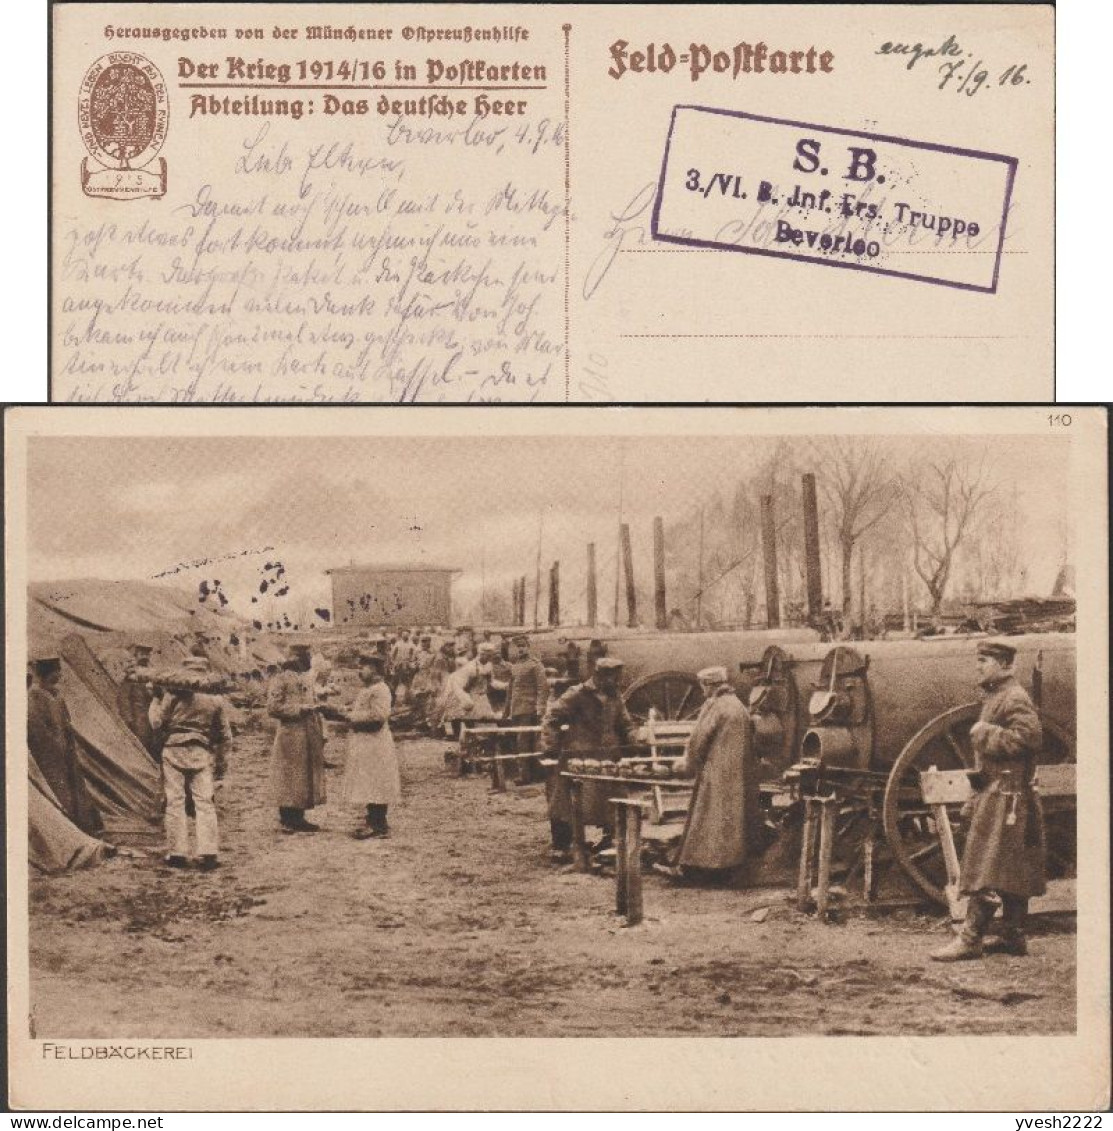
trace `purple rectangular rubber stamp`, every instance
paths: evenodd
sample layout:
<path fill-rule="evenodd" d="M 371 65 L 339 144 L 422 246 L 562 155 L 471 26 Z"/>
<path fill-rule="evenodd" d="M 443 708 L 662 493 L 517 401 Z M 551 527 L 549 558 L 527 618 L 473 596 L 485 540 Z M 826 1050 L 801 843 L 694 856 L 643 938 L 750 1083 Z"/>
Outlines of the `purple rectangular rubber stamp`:
<path fill-rule="evenodd" d="M 657 240 L 696 248 L 729 250 L 849 268 L 988 293 L 996 293 L 1017 159 L 997 154 L 699 106 L 679 105 L 674 108 L 652 217 L 652 235 Z"/>

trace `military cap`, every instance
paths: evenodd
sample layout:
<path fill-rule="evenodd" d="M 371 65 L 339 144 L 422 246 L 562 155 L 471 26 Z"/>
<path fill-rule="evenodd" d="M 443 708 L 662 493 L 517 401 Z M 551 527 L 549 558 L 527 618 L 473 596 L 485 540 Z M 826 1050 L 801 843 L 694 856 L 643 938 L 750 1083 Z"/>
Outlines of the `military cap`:
<path fill-rule="evenodd" d="M 55 653 L 46 652 L 33 655 L 29 661 L 30 666 L 38 675 L 44 675 L 61 669 L 61 657 Z"/>
<path fill-rule="evenodd" d="M 595 666 L 595 671 L 618 671 L 623 669 L 624 665 L 623 661 L 617 658 L 609 657 L 601 657 L 597 662 Z"/>
<path fill-rule="evenodd" d="M 1005 664 L 1010 664 L 1014 661 L 1017 649 L 1004 641 L 996 640 L 983 640 L 977 644 L 977 654 L 981 656 L 987 656 Z"/>
<path fill-rule="evenodd" d="M 527 646 L 530 644 L 530 637 L 526 634 L 518 634 L 512 637 L 512 644 Z"/>
<path fill-rule="evenodd" d="M 206 672 L 210 670 L 210 665 L 208 660 L 205 656 L 191 655 L 183 660 L 183 669 L 190 671 L 195 671 Z"/>
<path fill-rule="evenodd" d="M 498 651 L 497 647 L 493 642 L 485 641 L 478 644 L 477 649 L 478 652 L 487 653 L 494 653 Z"/>
<path fill-rule="evenodd" d="M 361 651 L 358 656 L 358 661 L 361 666 L 366 665 L 374 667 L 381 673 L 384 669 L 384 660 L 381 654 L 375 652 Z"/>
<path fill-rule="evenodd" d="M 150 654 L 154 650 L 153 646 L 144 642 L 136 641 L 128 644 L 128 651 L 134 654 Z"/>
<path fill-rule="evenodd" d="M 311 648 L 309 644 L 301 643 L 290 643 L 286 645 L 286 652 L 293 658 L 311 654 Z"/>
<path fill-rule="evenodd" d="M 697 677 L 700 683 L 708 683 L 719 684 L 727 682 L 728 677 L 726 668 L 722 666 L 711 666 L 698 672 Z"/>

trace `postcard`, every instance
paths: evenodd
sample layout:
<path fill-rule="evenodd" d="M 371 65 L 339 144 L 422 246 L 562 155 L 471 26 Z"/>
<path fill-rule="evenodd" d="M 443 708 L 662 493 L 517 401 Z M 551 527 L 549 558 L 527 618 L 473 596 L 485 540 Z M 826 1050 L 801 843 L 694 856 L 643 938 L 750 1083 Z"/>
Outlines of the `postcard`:
<path fill-rule="evenodd" d="M 1054 8 L 1049 4 L 941 5 L 526 5 L 128 4 L 55 2 L 52 9 L 51 400 L 69 402 L 586 402 L 1043 401 L 1053 397 Z"/>
<path fill-rule="evenodd" d="M 17 1108 L 167 1110 L 1107 1110 L 1109 1100 L 1108 414 L 1089 407 L 899 408 L 539 407 L 471 408 L 53 406 L 5 412 L 6 790 L 10 1098 Z"/>

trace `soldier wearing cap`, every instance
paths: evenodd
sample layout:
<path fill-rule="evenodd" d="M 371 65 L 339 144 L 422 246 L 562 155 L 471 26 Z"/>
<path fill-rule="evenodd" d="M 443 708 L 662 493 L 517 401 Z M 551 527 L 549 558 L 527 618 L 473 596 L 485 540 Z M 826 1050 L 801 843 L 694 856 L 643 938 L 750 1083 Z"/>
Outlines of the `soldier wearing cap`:
<path fill-rule="evenodd" d="M 27 741 L 29 751 L 63 811 L 82 831 L 95 836 L 102 831 L 102 819 L 89 793 L 79 760 L 77 746 L 67 706 L 60 690 L 62 663 L 59 656 L 43 654 L 30 663 L 31 684 L 28 690 L 27 723 Z"/>
<path fill-rule="evenodd" d="M 130 656 L 117 692 L 117 709 L 126 724 L 152 756 L 159 758 L 160 752 L 149 719 L 149 712 L 154 696 L 149 680 L 152 645 L 134 641 L 128 648 Z"/>
<path fill-rule="evenodd" d="M 384 660 L 379 654 L 365 652 L 359 656 L 359 675 L 362 686 L 346 712 L 350 728 L 347 757 L 341 795 L 347 804 L 364 810 L 364 824 L 352 834 L 356 840 L 389 836 L 388 808 L 401 802 L 401 783 L 398 759 L 389 725 L 393 698 L 384 677 Z"/>
<path fill-rule="evenodd" d="M 188 865 L 190 800 L 195 821 L 196 846 L 200 869 L 208 871 L 217 868 L 219 843 L 218 820 L 214 799 L 215 779 L 223 778 L 226 752 L 232 737 L 224 698 L 218 694 L 174 688 L 153 699 L 149 712 L 150 725 L 161 743 L 165 798 L 166 862 L 169 867 L 184 868 Z M 200 674 L 212 672 L 206 657 L 190 655 L 182 664 L 185 671 Z"/>
<path fill-rule="evenodd" d="M 432 650 L 432 635 L 424 634 L 420 640 L 420 646 L 414 657 L 414 676 L 410 686 L 411 698 L 414 710 L 414 725 L 418 728 L 423 728 L 428 725 L 428 718 L 431 699 L 439 689 L 439 684 L 433 673 L 433 668 L 438 654 Z"/>
<path fill-rule="evenodd" d="M 324 738 L 315 700 L 306 677 L 310 670 L 310 649 L 308 645 L 293 644 L 288 647 L 286 660 L 268 688 L 267 709 L 270 716 L 278 721 L 271 761 L 271 780 L 274 799 L 278 807 L 280 827 L 286 833 L 319 831 L 319 827 L 306 819 L 305 812 L 325 802 Z"/>
<path fill-rule="evenodd" d="M 572 842 L 571 801 L 566 780 L 560 776 L 572 755 L 615 761 L 632 744 L 635 727 L 619 692 L 619 683 L 624 666 L 619 659 L 605 657 L 598 660 L 593 676 L 583 683 L 572 686 L 550 705 L 543 724 L 542 751 L 558 760 L 557 770 L 546 782 L 554 862 L 565 862 L 569 857 Z M 608 788 L 597 783 L 585 783 L 582 795 L 584 822 L 601 828 L 604 836 L 597 849 L 609 843 L 612 828 Z"/>
<path fill-rule="evenodd" d="M 518 727 L 530 727 L 538 725 L 547 705 L 549 689 L 546 671 L 540 660 L 530 654 L 530 638 L 525 634 L 518 634 L 511 640 L 511 655 L 505 716 L 511 725 Z M 516 746 L 518 753 L 527 753 L 536 749 L 536 736 L 531 733 L 522 733 L 517 736 Z M 532 766 L 523 764 L 518 777 L 522 783 L 532 779 Z"/>
<path fill-rule="evenodd" d="M 1036 708 L 1012 671 L 1016 649 L 1004 641 L 983 641 L 977 647 L 977 675 L 983 698 L 980 715 L 970 732 L 975 764 L 970 776 L 974 792 L 965 810 L 968 825 L 960 875 L 960 893 L 969 897 L 963 929 L 953 943 L 930 956 L 937 961 L 958 961 L 982 956 L 984 940 L 999 903 L 1003 909 L 999 949 L 1020 957 L 1027 953 L 1025 929 L 1029 898 L 1045 892 L 1045 840 L 1042 809 L 1032 782 L 1042 746 L 1042 728 Z"/>
<path fill-rule="evenodd" d="M 494 670 L 496 648 L 492 643 L 484 642 L 479 645 L 476 657 L 468 661 L 450 675 L 446 687 L 445 723 L 452 726 L 454 733 L 458 733 L 460 724 L 465 721 L 494 720 L 497 716 L 490 702 L 489 693 L 494 688 L 505 690 L 507 683 L 498 679 Z"/>
<path fill-rule="evenodd" d="M 722 873 L 745 863 L 749 843 L 754 843 L 760 821 L 760 799 L 752 724 L 749 713 L 731 687 L 725 667 L 717 666 L 701 670 L 697 676 L 705 698 L 686 746 L 683 773 L 696 779 L 677 862 L 682 870 Z"/>

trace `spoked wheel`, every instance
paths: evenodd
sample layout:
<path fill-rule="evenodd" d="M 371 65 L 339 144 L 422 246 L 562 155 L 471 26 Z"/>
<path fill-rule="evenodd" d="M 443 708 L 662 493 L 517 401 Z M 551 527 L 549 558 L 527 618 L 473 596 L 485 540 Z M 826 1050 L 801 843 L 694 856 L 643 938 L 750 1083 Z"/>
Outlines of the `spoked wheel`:
<path fill-rule="evenodd" d="M 646 676 L 634 682 L 624 694 L 624 702 L 632 717 L 641 724 L 649 718 L 650 707 L 655 709 L 656 718 L 666 720 L 683 720 L 695 718 L 703 701 L 703 695 L 698 680 L 690 673 L 678 671 L 665 671 Z"/>
<path fill-rule="evenodd" d="M 908 743 L 894 764 L 886 785 L 883 807 L 883 822 L 887 844 L 904 872 L 933 901 L 945 906 L 946 871 L 935 820 L 930 808 L 923 803 L 920 790 L 919 773 L 928 769 L 951 770 L 972 768 L 974 759 L 969 730 L 979 716 L 980 704 L 971 703 L 946 711 L 924 726 Z M 1059 764 L 1073 761 L 1072 746 L 1066 734 L 1056 724 L 1044 719 L 1044 747 L 1038 764 Z M 963 830 L 956 821 L 953 831 L 960 859 L 963 847 Z"/>

